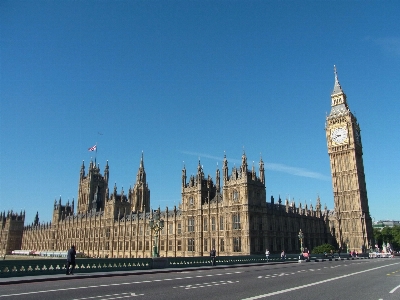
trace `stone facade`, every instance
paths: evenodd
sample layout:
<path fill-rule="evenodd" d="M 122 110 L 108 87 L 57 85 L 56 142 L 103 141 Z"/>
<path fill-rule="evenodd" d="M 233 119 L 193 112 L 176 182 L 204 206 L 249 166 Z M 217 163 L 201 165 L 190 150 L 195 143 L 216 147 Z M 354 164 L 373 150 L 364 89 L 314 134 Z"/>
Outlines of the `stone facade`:
<path fill-rule="evenodd" d="M 241 168 L 234 167 L 229 175 L 227 158 L 223 158 L 222 179 L 219 170 L 216 170 L 215 184 L 210 176 L 206 177 L 199 160 L 196 174 L 187 179 L 185 166 L 182 171 L 182 201 L 178 208 L 150 211 L 150 192 L 146 180 L 143 155 L 134 186 L 125 196 L 123 189 L 119 194 L 115 185 L 113 192 L 109 194 L 107 184 L 109 169 L 108 162 L 103 175 L 95 163 L 91 162 L 86 176 L 85 165 L 81 166 L 77 211 L 76 215 L 72 204 L 62 205 L 61 199 L 54 203 L 52 224 L 36 224 L 24 227 L 21 249 L 41 251 L 67 250 L 73 243 L 80 252 L 92 257 L 151 257 L 155 234 L 150 227 L 149 222 L 157 213 L 164 222 L 164 227 L 160 232 L 158 243 L 160 256 L 198 256 L 209 255 L 209 251 L 214 247 L 219 255 L 238 255 L 264 253 L 266 247 L 278 253 L 283 249 L 289 252 L 298 252 L 300 247 L 297 235 L 300 229 L 305 233 L 304 244 L 310 248 L 326 242 L 334 242 L 328 226 L 328 209 L 322 210 L 319 198 L 315 208 L 298 206 L 286 200 L 284 204 L 280 198 L 276 204 L 272 196 L 270 204 L 266 202 L 264 164 L 260 158 L 258 176 L 254 167 L 248 171 L 247 156 L 243 152 Z"/>
<path fill-rule="evenodd" d="M 25 212 L 16 213 L 11 211 L 6 214 L 6 212 L 0 213 L 0 255 L 2 256 L 16 249 L 20 249 L 22 242 L 24 228 Z"/>
<path fill-rule="evenodd" d="M 331 228 L 334 229 L 336 239 L 339 245 L 345 249 L 362 251 L 369 248 L 372 243 L 373 235 L 372 222 L 369 210 L 363 160 L 362 144 L 360 127 L 355 116 L 351 112 L 348 105 L 346 95 L 343 91 L 338 79 L 337 73 L 335 67 L 335 82 L 334 89 L 331 96 L 331 111 L 326 120 L 326 135 L 331 168 L 335 208 L 330 217 Z"/>
<path fill-rule="evenodd" d="M 283 202 L 280 198 L 276 202 L 273 196 L 267 203 L 264 162 L 260 157 L 257 173 L 254 164 L 249 170 L 246 153 L 243 153 L 241 167 L 233 167 L 230 173 L 225 155 L 222 162 L 222 175 L 217 168 L 214 181 L 210 175 L 206 177 L 199 160 L 196 174 L 187 179 L 185 166 L 182 171 L 181 198 L 180 206 L 156 211 L 150 211 L 150 191 L 146 178 L 143 153 L 133 188 L 126 193 L 123 189 L 118 193 L 116 184 L 109 192 L 108 180 L 110 172 L 108 162 L 102 175 L 96 162 L 90 161 L 87 174 L 83 162 L 80 170 L 77 207 L 75 212 L 74 202 L 63 205 L 61 199 L 54 202 L 52 223 L 41 224 L 37 215 L 33 224 L 23 227 L 25 215 L 5 214 L 0 215 L 1 245 L 5 241 L 6 246 L 0 250 L 7 253 L 15 249 L 43 251 L 66 251 L 73 243 L 80 252 L 92 257 L 150 257 L 156 240 L 160 256 L 168 257 L 209 255 L 210 249 L 215 248 L 218 255 L 232 255 L 263 254 L 267 248 L 272 252 L 297 252 L 301 249 L 298 234 L 301 228 L 304 235 L 303 246 L 311 249 L 320 244 L 326 243 L 354 248 L 365 247 L 372 236 L 372 225 L 369 213 L 362 157 L 361 137 L 357 120 L 348 109 L 346 97 L 341 88 L 335 71 L 335 86 L 332 96 L 332 110 L 326 121 L 326 131 L 332 174 L 335 208 L 332 212 L 321 208 L 320 198 L 316 199 L 315 207 L 298 205 L 288 199 Z M 150 221 L 157 216 L 165 222 L 159 233 L 151 229 Z"/>

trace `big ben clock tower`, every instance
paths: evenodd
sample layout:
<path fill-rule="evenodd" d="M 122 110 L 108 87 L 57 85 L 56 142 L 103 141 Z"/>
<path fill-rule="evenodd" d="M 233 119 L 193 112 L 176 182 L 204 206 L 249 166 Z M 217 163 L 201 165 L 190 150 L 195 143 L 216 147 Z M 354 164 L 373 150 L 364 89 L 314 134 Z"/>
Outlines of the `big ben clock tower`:
<path fill-rule="evenodd" d="M 334 225 L 336 238 L 339 245 L 345 250 L 352 250 L 363 251 L 370 245 L 373 234 L 371 218 L 369 212 L 367 193 L 362 154 L 363 156 L 360 128 L 356 118 L 350 110 L 347 102 L 347 98 L 340 85 L 337 74 L 336 67 L 334 67 L 335 81 L 334 88 L 331 97 L 331 110 L 326 120 L 326 134 L 329 158 L 330 158 L 334 200 L 334 215 L 330 218 Z"/>

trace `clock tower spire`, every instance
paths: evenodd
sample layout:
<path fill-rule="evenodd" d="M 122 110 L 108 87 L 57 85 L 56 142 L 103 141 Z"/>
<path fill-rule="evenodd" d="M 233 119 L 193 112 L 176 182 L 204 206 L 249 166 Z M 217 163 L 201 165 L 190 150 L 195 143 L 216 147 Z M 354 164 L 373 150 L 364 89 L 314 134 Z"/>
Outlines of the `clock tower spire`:
<path fill-rule="evenodd" d="M 369 211 L 365 177 L 364 171 L 362 146 L 360 132 L 360 128 L 356 118 L 350 110 L 347 102 L 347 98 L 339 82 L 336 66 L 334 66 L 335 83 L 333 91 L 331 95 L 331 110 L 326 120 L 326 133 L 328 152 L 330 160 L 334 199 L 334 213 L 331 217 L 331 222 L 335 229 L 335 236 L 340 247 L 350 250 L 364 251 L 370 244 L 373 237 L 372 223 Z"/>

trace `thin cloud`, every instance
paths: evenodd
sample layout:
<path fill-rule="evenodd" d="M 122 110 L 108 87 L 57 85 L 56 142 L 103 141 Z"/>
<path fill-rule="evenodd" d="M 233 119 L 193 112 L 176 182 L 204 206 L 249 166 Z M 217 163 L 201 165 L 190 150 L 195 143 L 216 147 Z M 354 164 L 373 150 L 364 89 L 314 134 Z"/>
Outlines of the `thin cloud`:
<path fill-rule="evenodd" d="M 330 180 L 331 178 L 322 174 L 304 169 L 305 168 L 300 168 L 288 166 L 282 164 L 270 163 L 265 163 L 265 168 L 269 170 L 272 170 L 281 172 L 286 173 L 297 176 L 304 177 L 312 178 L 322 180 Z"/>
<path fill-rule="evenodd" d="M 265 169 L 285 173 L 296 176 L 311 178 L 320 180 L 329 181 L 331 178 L 322 174 L 315 172 L 302 168 L 293 167 L 282 164 L 272 163 L 264 163 Z M 180 152 L 187 155 L 196 156 L 200 158 L 206 158 L 215 160 L 220 161 L 221 157 L 214 156 L 207 154 L 194 152 L 182 151 Z M 241 160 L 235 159 L 231 159 L 227 158 L 229 162 L 241 164 Z"/>
<path fill-rule="evenodd" d="M 400 56 L 400 37 L 390 37 L 374 39 L 369 37 L 365 39 L 373 42 L 377 45 L 383 49 L 383 51 L 398 56 Z"/>
<path fill-rule="evenodd" d="M 220 156 L 218 157 L 207 154 L 194 152 L 182 151 L 181 152 L 181 153 L 192 156 L 196 156 L 201 159 L 202 158 L 206 158 L 213 159 L 219 161 L 221 160 L 221 157 Z"/>

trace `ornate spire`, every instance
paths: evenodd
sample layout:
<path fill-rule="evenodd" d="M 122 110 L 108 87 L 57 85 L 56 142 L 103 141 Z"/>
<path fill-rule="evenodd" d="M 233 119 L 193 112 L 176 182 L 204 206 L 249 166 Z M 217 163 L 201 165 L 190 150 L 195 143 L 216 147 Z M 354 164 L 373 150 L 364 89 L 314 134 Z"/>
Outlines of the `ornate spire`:
<path fill-rule="evenodd" d="M 140 168 L 143 168 L 144 170 L 144 159 L 143 158 L 144 154 L 142 149 L 142 154 L 140 164 Z"/>
<path fill-rule="evenodd" d="M 334 69 L 335 81 L 334 88 L 332 93 L 333 95 L 336 94 L 343 93 L 343 91 L 338 79 L 338 76 L 336 67 L 334 64 Z"/>
<path fill-rule="evenodd" d="M 260 154 L 259 171 L 259 177 L 262 183 L 265 184 L 265 174 L 264 163 L 262 159 L 261 152 Z"/>
<path fill-rule="evenodd" d="M 224 156 L 223 165 L 222 170 L 223 168 L 223 178 L 224 182 L 228 180 L 229 176 L 228 175 L 228 162 L 226 158 L 226 154 L 224 150 Z"/>
<path fill-rule="evenodd" d="M 144 169 L 144 159 L 143 150 L 142 152 L 141 159 L 139 169 L 137 175 L 137 183 L 141 183 L 145 184 L 146 182 L 146 173 Z"/>
<path fill-rule="evenodd" d="M 331 111 L 327 118 L 328 119 L 332 117 L 335 117 L 347 114 L 349 111 L 349 107 L 348 107 L 346 94 L 343 91 L 341 86 L 339 82 L 336 67 L 335 65 L 334 68 L 335 82 L 333 91 L 331 95 Z"/>
<path fill-rule="evenodd" d="M 244 150 L 243 149 L 242 160 L 241 170 L 244 177 L 247 171 L 248 164 L 247 163 L 247 157 Z"/>
<path fill-rule="evenodd" d="M 186 187 L 186 182 L 187 178 L 185 164 L 183 161 L 182 177 L 182 187 Z"/>

